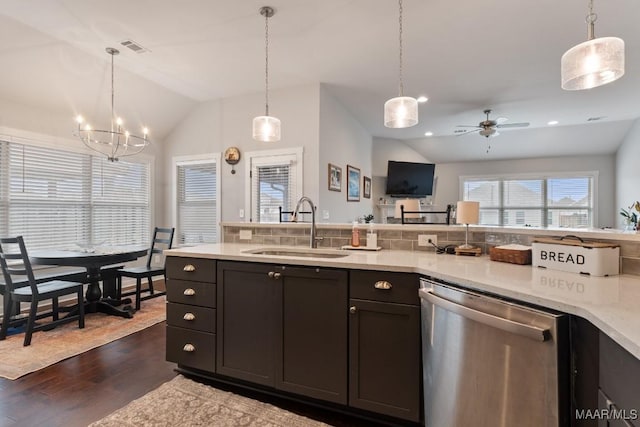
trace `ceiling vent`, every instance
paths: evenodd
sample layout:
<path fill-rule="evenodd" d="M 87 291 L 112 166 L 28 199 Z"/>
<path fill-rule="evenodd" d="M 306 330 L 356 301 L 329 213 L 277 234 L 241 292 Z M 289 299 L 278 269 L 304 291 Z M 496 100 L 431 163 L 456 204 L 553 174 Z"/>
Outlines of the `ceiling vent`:
<path fill-rule="evenodd" d="M 602 120 L 606 118 L 606 116 L 601 116 L 597 117 L 591 117 L 586 120 L 589 122 Z"/>
<path fill-rule="evenodd" d="M 142 54 L 140 53 L 150 52 L 150 50 L 142 46 L 138 43 L 130 39 L 128 39 L 121 42 L 121 45 L 128 48 L 136 53 Z"/>

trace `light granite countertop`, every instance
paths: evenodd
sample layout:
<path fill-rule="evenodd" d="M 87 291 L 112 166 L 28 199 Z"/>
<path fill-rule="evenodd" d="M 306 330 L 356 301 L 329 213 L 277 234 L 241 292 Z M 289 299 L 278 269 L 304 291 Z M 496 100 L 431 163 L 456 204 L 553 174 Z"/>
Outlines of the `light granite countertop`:
<path fill-rule="evenodd" d="M 445 280 L 468 288 L 492 293 L 568 313 L 577 315 L 589 321 L 640 360 L 640 280 L 639 276 L 623 275 L 604 277 L 592 277 L 571 273 L 491 261 L 488 256 L 474 257 L 459 256 L 426 252 L 385 250 L 379 251 L 349 251 L 347 256 L 340 258 L 298 257 L 287 255 L 259 255 L 246 252 L 269 247 L 264 245 L 221 243 L 167 250 L 165 255 L 294 265 L 406 272 L 414 272 Z M 306 248 L 278 246 L 272 248 L 278 250 L 287 249 L 298 250 Z"/>

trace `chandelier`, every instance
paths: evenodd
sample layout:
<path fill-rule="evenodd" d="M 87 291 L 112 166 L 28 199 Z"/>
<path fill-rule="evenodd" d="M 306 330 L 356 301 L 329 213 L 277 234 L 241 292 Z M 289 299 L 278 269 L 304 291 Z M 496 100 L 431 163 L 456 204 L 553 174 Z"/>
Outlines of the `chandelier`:
<path fill-rule="evenodd" d="M 418 123 L 418 104 L 416 99 L 412 97 L 404 96 L 403 91 L 403 45 L 402 41 L 403 31 L 403 24 L 402 15 L 403 11 L 402 4 L 402 0 L 399 0 L 399 96 L 386 101 L 384 105 L 384 126 L 391 128 L 404 128 L 413 126 Z"/>
<path fill-rule="evenodd" d="M 281 136 L 281 123 L 279 119 L 275 117 L 269 116 L 269 75 L 268 71 L 269 59 L 269 34 L 268 19 L 275 14 L 275 10 L 268 6 L 264 6 L 259 11 L 261 15 L 265 17 L 265 116 L 258 116 L 253 119 L 252 132 L 254 140 L 265 142 L 276 142 L 280 140 Z"/>
<path fill-rule="evenodd" d="M 111 125 L 109 130 L 105 129 L 93 129 L 89 123 L 85 123 L 84 118 L 79 114 L 76 119 L 78 126 L 77 131 L 73 134 L 80 138 L 88 148 L 107 156 L 107 159 L 112 162 L 117 161 L 122 157 L 134 155 L 140 153 L 149 143 L 147 127 L 142 128 L 143 136 L 138 136 L 131 133 L 123 128 L 123 120 L 115 115 L 114 106 L 114 56 L 119 54 L 118 49 L 107 47 L 106 51 L 111 57 Z"/>
<path fill-rule="evenodd" d="M 624 75 L 625 60 L 624 47 L 624 41 L 616 37 L 606 37 L 596 38 L 594 29 L 597 16 L 593 11 L 593 0 L 589 0 L 589 13 L 586 17 L 588 40 L 571 48 L 564 53 L 561 59 L 561 87 L 565 90 L 582 90 L 597 87 L 615 81 Z"/>

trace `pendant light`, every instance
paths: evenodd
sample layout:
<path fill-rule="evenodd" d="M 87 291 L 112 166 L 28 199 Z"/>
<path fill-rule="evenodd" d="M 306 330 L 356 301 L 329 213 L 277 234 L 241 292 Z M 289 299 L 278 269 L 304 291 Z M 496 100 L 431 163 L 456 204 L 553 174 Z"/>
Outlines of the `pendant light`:
<path fill-rule="evenodd" d="M 384 107 L 384 126 L 391 128 L 404 128 L 413 126 L 418 123 L 418 103 L 415 98 L 404 96 L 403 91 L 403 47 L 402 38 L 403 34 L 402 5 L 402 0 L 399 0 L 399 96 L 386 101 Z"/>
<path fill-rule="evenodd" d="M 267 142 L 276 142 L 280 140 L 281 136 L 281 124 L 279 119 L 275 117 L 269 116 L 269 76 L 268 72 L 269 44 L 268 20 L 275 14 L 275 10 L 268 6 L 260 8 L 260 14 L 265 17 L 265 108 L 265 115 L 253 118 L 253 139 L 258 141 Z"/>
<path fill-rule="evenodd" d="M 625 60 L 624 41 L 616 37 L 609 37 L 595 38 L 594 28 L 597 15 L 593 11 L 593 0 L 589 0 L 589 13 L 586 17 L 588 40 L 573 47 L 564 53 L 561 60 L 561 85 L 564 90 L 582 90 L 597 87 L 615 81 L 624 75 Z"/>

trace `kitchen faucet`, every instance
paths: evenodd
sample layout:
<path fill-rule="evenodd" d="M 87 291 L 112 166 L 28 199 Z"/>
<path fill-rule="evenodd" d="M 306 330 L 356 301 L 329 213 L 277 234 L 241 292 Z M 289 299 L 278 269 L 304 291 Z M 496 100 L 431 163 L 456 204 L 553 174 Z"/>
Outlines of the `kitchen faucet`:
<path fill-rule="evenodd" d="M 297 217 L 299 212 L 302 205 L 305 201 L 309 204 L 311 212 L 312 218 L 311 226 L 310 245 L 311 248 L 317 248 L 317 242 L 324 239 L 321 237 L 316 237 L 316 229 L 315 212 L 316 208 L 314 204 L 310 198 L 306 196 L 302 196 L 298 201 L 295 209 L 293 215 L 293 221 L 297 221 Z"/>

